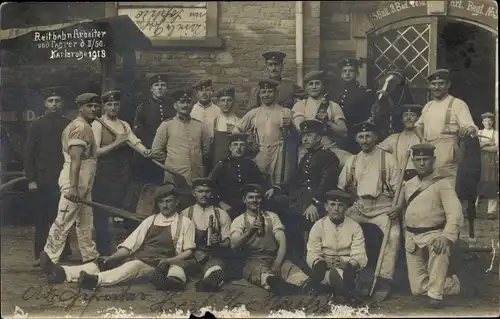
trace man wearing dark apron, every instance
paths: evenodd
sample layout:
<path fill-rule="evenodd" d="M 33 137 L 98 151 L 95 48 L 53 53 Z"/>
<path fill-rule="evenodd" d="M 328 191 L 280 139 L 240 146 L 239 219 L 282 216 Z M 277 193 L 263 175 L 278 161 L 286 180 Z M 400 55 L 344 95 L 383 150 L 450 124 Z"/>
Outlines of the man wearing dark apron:
<path fill-rule="evenodd" d="M 195 224 L 195 240 L 197 248 L 194 254 L 195 263 L 195 267 L 192 267 L 192 273 L 202 275 L 200 276 L 194 276 L 197 281 L 196 286 L 197 291 L 218 291 L 223 283 L 225 272 L 224 270 L 225 266 L 224 260 L 229 256 L 229 247 L 231 220 L 227 212 L 213 205 L 212 196 L 213 182 L 208 178 L 201 178 L 193 181 L 193 193 L 196 203 L 182 211 L 181 215 L 190 219 Z M 231 264 L 234 261 L 231 257 Z"/>
<path fill-rule="evenodd" d="M 103 115 L 100 120 L 92 122 L 92 128 L 97 146 L 98 164 L 93 194 L 93 198 L 96 202 L 112 206 L 118 208 L 122 208 L 125 195 L 130 178 L 130 162 L 133 150 L 125 144 L 128 141 L 141 150 L 146 157 L 151 153 L 141 142 L 132 131 L 128 123 L 119 119 L 118 116 L 120 109 L 120 91 L 109 91 L 102 95 L 103 109 Z M 94 224 L 97 249 L 101 256 L 106 256 L 110 254 L 110 242 L 111 244 L 110 232 L 108 222 L 110 216 L 100 209 L 94 209 Z M 109 126 L 114 132 L 112 132 L 105 126 Z M 104 127 L 100 121 L 106 124 Z M 114 135 L 115 131 L 118 135 Z"/>
<path fill-rule="evenodd" d="M 112 286 L 146 276 L 153 276 L 152 283 L 155 287 L 165 289 L 178 289 L 183 287 L 186 281 L 186 277 L 183 268 L 184 261 L 190 257 L 195 246 L 194 237 L 194 225 L 188 218 L 182 217 L 177 213 L 177 199 L 173 185 L 166 185 L 159 188 L 155 195 L 155 206 L 157 213 L 145 219 L 125 241 L 118 246 L 117 252 L 108 257 L 100 257 L 96 261 L 76 266 L 62 266 L 54 264 L 49 265 L 47 275 L 50 284 L 78 281 L 81 289 L 92 289 L 103 286 Z"/>

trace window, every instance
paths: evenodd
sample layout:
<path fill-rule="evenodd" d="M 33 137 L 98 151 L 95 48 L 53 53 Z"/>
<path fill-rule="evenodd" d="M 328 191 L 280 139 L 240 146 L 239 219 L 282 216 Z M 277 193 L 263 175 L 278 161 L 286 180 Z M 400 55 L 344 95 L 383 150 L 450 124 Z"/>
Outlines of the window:
<path fill-rule="evenodd" d="M 218 36 L 218 2 L 214 1 L 200 2 L 117 2 L 117 15 L 128 15 L 138 27 L 152 42 L 154 47 L 209 47 L 214 48 L 222 46 L 222 38 Z"/>

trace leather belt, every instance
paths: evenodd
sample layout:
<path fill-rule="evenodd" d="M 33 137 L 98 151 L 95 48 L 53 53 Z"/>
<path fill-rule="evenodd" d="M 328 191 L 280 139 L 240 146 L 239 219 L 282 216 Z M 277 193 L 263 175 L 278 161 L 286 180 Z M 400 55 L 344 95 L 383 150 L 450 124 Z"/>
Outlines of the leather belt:
<path fill-rule="evenodd" d="M 432 231 L 436 230 L 440 230 L 444 229 L 446 224 L 444 223 L 441 224 L 436 226 L 426 227 L 421 227 L 415 228 L 417 227 L 412 227 L 406 226 L 406 230 L 414 234 L 421 234 Z"/>
<path fill-rule="evenodd" d="M 364 195 L 359 197 L 362 199 L 371 200 L 375 200 L 379 197 L 375 197 L 370 195 Z"/>

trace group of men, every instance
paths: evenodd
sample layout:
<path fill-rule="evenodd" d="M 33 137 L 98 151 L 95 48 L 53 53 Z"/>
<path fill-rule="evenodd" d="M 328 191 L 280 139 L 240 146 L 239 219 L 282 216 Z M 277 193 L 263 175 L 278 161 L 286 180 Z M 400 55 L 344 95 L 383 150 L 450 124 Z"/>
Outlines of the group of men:
<path fill-rule="evenodd" d="M 45 143 L 52 143 L 55 157 L 58 143 L 62 146 L 58 180 L 60 195 L 58 206 L 44 207 L 58 211 L 41 252 L 42 235 L 37 236 L 36 253 L 51 282 L 78 281 L 82 287 L 92 288 L 109 285 L 143 276 L 151 276 L 156 289 L 181 289 L 189 278 L 197 280 L 197 288 L 205 291 L 221 288 L 226 261 L 241 258 L 243 276 L 251 283 L 272 291 L 289 291 L 292 286 L 307 294 L 325 287 L 351 301 L 358 300 L 353 292 L 356 275 L 368 262 L 364 235 L 359 223 L 374 224 L 388 237 L 375 290 L 389 292 L 392 286 L 395 266 L 403 229 L 410 285 L 414 294 L 427 294 L 430 307 L 439 306 L 443 295 L 460 291 L 457 276 L 447 277 L 450 247 L 457 239 L 462 221 L 462 209 L 454 188 L 457 165 L 455 153 L 459 137 L 477 133 L 466 103 L 448 94 L 450 83 L 448 70 L 436 70 L 428 78 L 433 99 L 423 108 L 417 104 L 400 106 L 405 129 L 381 141 L 377 140 L 379 128 L 369 120 L 372 92 L 358 83 L 359 61 L 350 58 L 340 63 L 344 85 L 336 102 L 326 98 L 325 74 L 320 71 L 309 72 L 304 78 L 304 89 L 281 77 L 285 53 L 267 52 L 263 54 L 270 77 L 258 82 L 248 112 L 240 119 L 234 114 L 235 87 L 226 87 L 216 91 L 219 106 L 212 102 L 212 80 L 201 80 L 191 87 L 174 90 L 166 100 L 167 80 L 165 74 L 150 77 L 152 99 L 138 106 L 134 129 L 118 118 L 121 92 L 111 91 L 104 94 L 84 93 L 77 97 L 79 116 L 70 123 L 59 114 L 63 95 L 52 88 L 44 92 L 47 114 L 33 122 L 26 148 L 26 170 L 31 189 L 42 191 L 50 160 L 42 155 Z M 82 204 L 82 200 L 93 200 L 116 207 L 122 206 L 131 172 L 144 182 L 159 185 L 155 199 L 155 214 L 145 219 L 112 254 L 107 215 Z M 83 266 L 60 266 L 58 261 L 73 223 L 76 227 Z M 180 175 L 191 188 L 194 202 L 179 202 L 184 193 L 175 181 Z M 57 192 L 54 171 L 47 190 L 53 197 Z M 131 148 L 140 153 L 142 161 L 132 161 Z M 428 265 L 424 259 L 424 250 L 430 251 Z M 95 118 L 102 104 L 103 117 Z M 164 163 L 165 171 L 151 160 Z M 410 148 L 413 160 L 408 160 Z"/>

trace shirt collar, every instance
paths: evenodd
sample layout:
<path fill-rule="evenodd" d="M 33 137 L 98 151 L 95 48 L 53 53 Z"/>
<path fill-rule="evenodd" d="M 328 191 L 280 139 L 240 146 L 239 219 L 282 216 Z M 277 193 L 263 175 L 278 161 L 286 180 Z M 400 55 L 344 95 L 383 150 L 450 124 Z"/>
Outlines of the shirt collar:
<path fill-rule="evenodd" d="M 340 224 L 336 224 L 332 221 L 331 220 L 327 215 L 325 219 L 330 223 L 330 224 L 334 226 L 339 227 L 343 225 L 344 225 L 346 219 L 345 215 L 343 220 Z"/>
<path fill-rule="evenodd" d="M 204 109 L 206 109 L 212 106 L 213 104 L 212 102 L 208 102 L 210 103 L 205 106 L 203 106 L 198 100 L 197 104 L 198 106 Z"/>
<path fill-rule="evenodd" d="M 184 123 L 186 123 L 190 121 L 191 120 L 191 116 L 184 116 L 186 117 L 179 115 L 181 114 L 177 114 L 176 117 L 178 120 Z"/>
<path fill-rule="evenodd" d="M 169 225 L 175 222 L 179 216 L 180 215 L 176 212 L 175 214 L 169 217 L 167 217 L 160 213 L 159 212 L 157 218 L 156 216 L 155 224 L 158 225 Z"/>
<path fill-rule="evenodd" d="M 211 210 L 213 206 L 211 205 L 210 205 L 205 208 L 204 208 L 200 205 L 197 203 L 194 205 L 195 207 L 196 208 L 203 212 L 207 211 L 211 211 Z"/>

